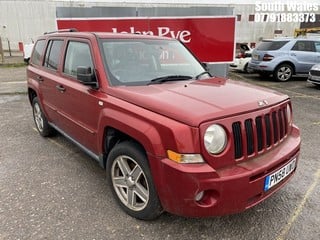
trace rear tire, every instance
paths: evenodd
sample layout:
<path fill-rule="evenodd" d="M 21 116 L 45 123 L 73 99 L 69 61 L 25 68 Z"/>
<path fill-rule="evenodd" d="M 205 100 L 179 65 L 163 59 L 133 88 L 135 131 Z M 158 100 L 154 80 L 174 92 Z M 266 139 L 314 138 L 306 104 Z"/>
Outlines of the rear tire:
<path fill-rule="evenodd" d="M 35 97 L 32 102 L 33 114 L 34 121 L 37 129 L 41 136 L 46 137 L 50 136 L 53 132 L 54 131 L 53 129 L 49 124 L 46 117 L 45 116 L 40 105 L 39 101 L 37 97 Z"/>
<path fill-rule="evenodd" d="M 248 70 L 248 63 L 246 63 L 243 69 L 244 74 L 245 73 L 249 73 Z"/>
<path fill-rule="evenodd" d="M 290 80 L 293 74 L 293 69 L 291 65 L 287 64 L 280 64 L 275 70 L 273 74 L 273 78 L 278 81 L 285 82 Z"/>
<path fill-rule="evenodd" d="M 111 150 L 108 156 L 106 170 L 108 183 L 117 202 L 124 211 L 129 215 L 135 218 L 143 220 L 152 220 L 160 216 L 162 212 L 162 208 L 154 185 L 146 155 L 142 148 L 137 143 L 126 141 L 118 144 Z"/>

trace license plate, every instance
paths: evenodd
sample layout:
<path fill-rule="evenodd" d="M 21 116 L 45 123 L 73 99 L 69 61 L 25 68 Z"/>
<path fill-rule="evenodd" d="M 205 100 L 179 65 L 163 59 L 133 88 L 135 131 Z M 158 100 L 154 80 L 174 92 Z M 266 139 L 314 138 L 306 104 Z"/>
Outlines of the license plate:
<path fill-rule="evenodd" d="M 264 191 L 268 191 L 271 188 L 279 183 L 284 179 L 291 173 L 294 171 L 296 164 L 296 158 L 294 158 L 294 159 L 280 169 L 273 173 L 269 175 L 265 178 L 264 187 Z"/>
<path fill-rule="evenodd" d="M 259 55 L 257 54 L 255 54 L 251 57 L 255 60 L 259 60 Z"/>

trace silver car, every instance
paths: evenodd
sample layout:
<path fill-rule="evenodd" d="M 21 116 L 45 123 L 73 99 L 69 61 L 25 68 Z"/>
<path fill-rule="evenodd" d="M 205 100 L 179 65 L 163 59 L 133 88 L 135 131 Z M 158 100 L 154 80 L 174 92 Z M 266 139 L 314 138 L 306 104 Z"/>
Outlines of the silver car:
<path fill-rule="evenodd" d="M 280 39 L 267 40 L 263 40 L 252 53 L 252 57 L 248 67 L 254 72 L 256 72 L 265 77 L 271 75 L 272 75 L 275 80 L 282 81 L 287 81 L 291 79 L 293 75 L 308 74 L 312 66 L 320 62 L 320 39 L 296 38 L 278 38 Z"/>
<path fill-rule="evenodd" d="M 314 84 L 318 86 L 320 86 L 320 64 L 317 64 L 315 65 L 310 69 L 308 79 L 307 81 Z"/>

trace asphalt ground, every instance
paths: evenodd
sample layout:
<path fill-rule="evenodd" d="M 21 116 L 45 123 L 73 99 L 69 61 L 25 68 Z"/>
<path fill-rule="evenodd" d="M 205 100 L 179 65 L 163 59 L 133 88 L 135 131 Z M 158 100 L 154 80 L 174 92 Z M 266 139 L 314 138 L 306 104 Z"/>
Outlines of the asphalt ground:
<path fill-rule="evenodd" d="M 293 101 L 294 121 L 301 129 L 302 142 L 300 159 L 296 174 L 286 186 L 264 202 L 242 213 L 221 217 L 213 217 L 201 219 L 184 218 L 165 213 L 159 219 L 149 222 L 137 220 L 126 215 L 118 206 L 105 182 L 105 172 L 96 162 L 59 134 L 51 138 L 43 138 L 36 132 L 32 116 L 31 108 L 26 95 L 25 67 L 15 68 L 0 68 L 0 239 L 138 239 L 180 239 L 271 240 L 320 240 L 320 165 L 319 161 L 320 117 L 320 89 L 306 83 L 305 79 L 298 78 L 286 83 L 275 82 L 270 79 L 261 80 L 253 74 L 230 73 L 230 78 L 264 86 L 288 94 Z"/>

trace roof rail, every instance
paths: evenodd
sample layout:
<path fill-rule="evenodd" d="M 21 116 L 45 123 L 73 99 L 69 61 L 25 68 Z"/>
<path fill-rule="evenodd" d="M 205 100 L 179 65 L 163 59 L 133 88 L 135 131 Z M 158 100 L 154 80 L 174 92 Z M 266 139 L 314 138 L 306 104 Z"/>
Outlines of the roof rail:
<path fill-rule="evenodd" d="M 77 32 L 79 31 L 75 28 L 72 28 L 68 29 L 63 29 L 55 31 L 49 32 L 45 32 L 44 35 L 49 34 L 57 33 L 70 32 Z"/>

